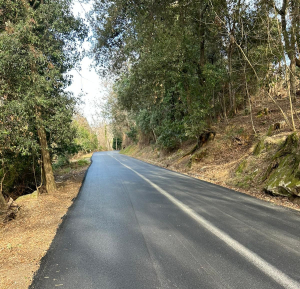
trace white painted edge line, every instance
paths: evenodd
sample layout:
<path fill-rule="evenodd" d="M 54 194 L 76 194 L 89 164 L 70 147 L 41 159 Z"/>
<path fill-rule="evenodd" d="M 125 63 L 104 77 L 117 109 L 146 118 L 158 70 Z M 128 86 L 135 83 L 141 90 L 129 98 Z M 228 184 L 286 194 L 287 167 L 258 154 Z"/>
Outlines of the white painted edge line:
<path fill-rule="evenodd" d="M 147 182 L 159 192 L 163 195 L 179 208 L 192 218 L 202 226 L 213 234 L 242 256 L 248 261 L 276 282 L 281 285 L 285 288 L 290 289 L 300 289 L 300 284 L 278 269 L 266 261 L 258 255 L 247 248 L 231 237 L 226 233 L 216 227 L 211 223 L 192 209 L 180 201 L 151 181 L 130 167 L 124 164 L 114 157 L 112 157 L 125 167 L 132 171 Z"/>

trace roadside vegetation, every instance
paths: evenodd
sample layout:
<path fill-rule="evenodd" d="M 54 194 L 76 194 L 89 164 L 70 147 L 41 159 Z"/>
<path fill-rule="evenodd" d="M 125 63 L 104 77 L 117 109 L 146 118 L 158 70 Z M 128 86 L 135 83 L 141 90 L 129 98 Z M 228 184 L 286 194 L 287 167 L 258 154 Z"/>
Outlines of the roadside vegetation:
<path fill-rule="evenodd" d="M 230 170 L 215 170 L 215 179 L 221 178 L 224 173 L 228 174 L 227 184 L 242 189 L 254 189 L 267 195 L 285 196 L 298 203 L 299 199 L 300 176 L 298 172 L 298 133 L 300 125 L 299 113 L 300 21 L 300 2 L 287 0 L 257 1 L 234 0 L 222 1 L 158 1 L 130 2 L 122 0 L 112 1 L 94 0 L 93 18 L 94 38 L 93 56 L 99 72 L 115 80 L 107 100 L 105 114 L 110 124 L 115 139 L 121 139 L 124 152 L 137 155 L 145 150 L 151 151 L 151 157 L 169 167 L 185 163 L 181 168 L 188 170 L 207 171 L 207 166 L 229 165 Z"/>
<path fill-rule="evenodd" d="M 73 17 L 71 0 L 48 1 L 30 0 L 18 0 L 14 1 L 0 0 L 0 237 L 0 289 L 16 288 L 23 289 L 30 285 L 34 272 L 38 269 L 40 260 L 46 253 L 66 212 L 79 192 L 85 173 L 90 164 L 91 152 L 101 150 L 96 133 L 89 125 L 86 119 L 77 112 L 78 99 L 66 90 L 72 80 L 69 74 L 70 70 L 78 66 L 79 61 L 82 57 L 79 47 L 87 36 L 87 29 L 82 19 Z"/>
<path fill-rule="evenodd" d="M 34 192 L 53 194 L 57 188 L 53 170 L 62 167 L 72 169 L 75 163 L 70 163 L 70 158 L 78 153 L 87 153 L 100 149 L 97 136 L 84 117 L 75 112 L 79 100 L 65 90 L 70 84 L 72 80 L 69 74 L 71 69 L 78 66 L 79 61 L 83 55 L 78 48 L 87 36 L 87 29 L 82 19 L 75 18 L 72 13 L 72 0 L 48 1 L 12 1 L 0 0 L 0 214 L 6 214 L 10 199 L 16 199 L 21 196 L 30 194 Z"/>
<path fill-rule="evenodd" d="M 203 143 L 201 147 L 195 150 L 197 143 L 192 140 L 184 142 L 179 149 L 171 151 L 165 151 L 154 145 L 147 145 L 138 143 L 129 145 L 120 152 L 122 153 L 162 167 L 192 176 L 206 181 L 237 190 L 263 200 L 298 210 L 300 210 L 300 201 L 298 189 L 300 185 L 299 171 L 299 141 L 297 133 L 293 133 L 285 126 L 275 129 L 282 119 L 280 110 L 270 103 L 266 102 L 271 112 L 261 115 L 264 106 L 253 108 L 254 116 L 253 120 L 258 132 L 254 136 L 249 121 L 250 116 L 240 112 L 226 123 L 221 122 L 214 126 L 216 133 L 215 137 Z M 282 107 L 289 106 L 289 101 L 285 98 L 279 101 Z"/>

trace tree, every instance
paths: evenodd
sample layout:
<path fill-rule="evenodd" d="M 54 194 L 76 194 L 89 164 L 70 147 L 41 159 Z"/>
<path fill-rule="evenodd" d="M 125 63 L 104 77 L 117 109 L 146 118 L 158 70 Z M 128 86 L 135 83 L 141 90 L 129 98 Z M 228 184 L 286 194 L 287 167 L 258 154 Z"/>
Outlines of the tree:
<path fill-rule="evenodd" d="M 9 156 L 31 156 L 36 160 L 40 159 L 42 164 L 42 172 L 43 181 L 49 193 L 53 192 L 56 188 L 53 176 L 51 160 L 53 155 L 67 149 L 74 136 L 73 132 L 70 128 L 73 113 L 76 101 L 72 96 L 63 90 L 70 82 L 67 72 L 74 66 L 80 55 L 76 50 L 76 45 L 86 36 L 86 30 L 81 22 L 73 17 L 70 9 L 71 5 L 71 0 L 49 1 L 10 1 L 0 0 L 1 13 L 5 13 L 5 18 L 0 24 L 0 96 L 1 100 L 0 111 L 0 149 L 1 159 L 6 161 Z"/>
<path fill-rule="evenodd" d="M 255 97 L 260 100 L 266 95 L 280 108 L 286 121 L 290 124 L 289 119 L 269 91 L 276 80 L 289 75 L 282 68 L 287 54 L 290 58 L 290 80 L 295 96 L 295 65 L 298 54 L 297 48 L 299 31 L 299 1 L 283 0 L 282 9 L 275 8 L 281 15 L 281 30 L 277 24 L 277 16 L 274 11 L 275 4 L 271 1 L 220 0 L 206 1 L 133 1 L 129 2 L 124 0 L 110 1 L 94 0 L 94 35 L 95 41 L 93 51 L 99 70 L 105 70 L 115 75 L 116 83 L 114 90 L 114 105 L 107 107 L 115 122 L 115 127 L 122 126 L 123 120 L 117 116 L 126 115 L 126 123 L 135 125 L 139 136 L 166 149 L 175 149 L 185 140 L 189 138 L 198 139 L 215 121 L 235 114 L 238 110 L 252 108 L 252 101 Z M 281 53 L 281 38 L 285 39 L 285 53 Z M 291 118 L 293 118 L 293 110 L 291 105 Z M 132 129 L 129 124 L 126 131 Z"/>
<path fill-rule="evenodd" d="M 86 153 L 94 151 L 95 151 L 99 148 L 97 136 L 90 126 L 86 118 L 78 114 L 74 117 L 73 124 L 74 128 L 75 127 L 76 131 L 76 135 L 75 142 L 78 146 L 78 150 L 82 151 Z"/>
<path fill-rule="evenodd" d="M 275 10 L 281 17 L 281 31 L 284 41 L 284 46 L 285 52 L 289 59 L 290 63 L 289 69 L 290 89 L 291 98 L 296 101 L 296 66 L 300 67 L 299 49 L 300 29 L 300 22 L 299 9 L 300 5 L 299 1 L 289 0 L 282 0 L 281 6 L 279 9 L 276 5 L 274 1 L 272 3 Z"/>

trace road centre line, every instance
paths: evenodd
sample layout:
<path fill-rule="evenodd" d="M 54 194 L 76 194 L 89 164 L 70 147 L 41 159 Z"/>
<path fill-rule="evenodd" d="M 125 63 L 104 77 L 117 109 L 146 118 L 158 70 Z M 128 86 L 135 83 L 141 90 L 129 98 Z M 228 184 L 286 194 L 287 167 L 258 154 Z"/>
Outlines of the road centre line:
<path fill-rule="evenodd" d="M 197 213 L 192 209 L 177 199 L 144 176 L 133 169 L 112 156 L 112 157 L 125 167 L 132 171 L 140 177 L 147 182 L 159 192 L 163 195 L 184 212 L 192 218 L 199 224 L 209 231 L 225 243 L 235 251 L 242 256 L 253 265 L 263 272 L 272 279 L 279 284 L 288 289 L 299 289 L 300 285 L 297 281 L 291 278 L 283 272 L 278 269 L 237 241 L 231 237 L 226 233 L 214 226 L 213 224 Z"/>

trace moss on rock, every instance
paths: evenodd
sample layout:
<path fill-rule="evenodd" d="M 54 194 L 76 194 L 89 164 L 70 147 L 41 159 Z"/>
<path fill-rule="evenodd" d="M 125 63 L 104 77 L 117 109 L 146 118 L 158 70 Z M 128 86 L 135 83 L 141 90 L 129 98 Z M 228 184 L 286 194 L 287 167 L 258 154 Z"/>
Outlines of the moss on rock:
<path fill-rule="evenodd" d="M 262 152 L 265 147 L 264 143 L 264 139 L 263 139 L 259 140 L 259 141 L 255 147 L 253 153 L 253 155 L 257 156 Z"/>
<path fill-rule="evenodd" d="M 267 170 L 262 179 L 262 181 L 266 181 L 264 191 L 273 195 L 291 196 L 295 195 L 300 197 L 300 171 L 299 167 L 300 161 L 300 154 L 298 151 L 298 147 L 299 139 L 297 134 L 293 133 L 287 137 L 285 142 L 279 148 L 273 157 L 271 162 L 267 169 Z"/>
<path fill-rule="evenodd" d="M 275 154 L 273 159 L 276 159 L 281 157 L 287 155 L 291 154 L 297 151 L 299 139 L 297 133 L 293 133 L 287 137 L 285 141 L 279 148 L 279 149 L 276 154 Z"/>
<path fill-rule="evenodd" d="M 37 190 L 33 192 L 33 193 L 25 195 L 18 197 L 16 200 L 15 199 L 16 203 L 18 203 L 29 200 L 33 199 L 37 199 L 39 195 L 38 191 Z"/>

